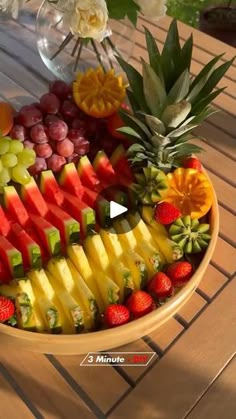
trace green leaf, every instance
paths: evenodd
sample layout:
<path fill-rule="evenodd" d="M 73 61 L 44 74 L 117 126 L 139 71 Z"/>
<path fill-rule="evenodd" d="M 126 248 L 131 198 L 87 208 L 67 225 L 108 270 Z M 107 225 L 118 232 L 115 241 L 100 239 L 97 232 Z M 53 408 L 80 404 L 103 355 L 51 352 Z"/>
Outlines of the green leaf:
<path fill-rule="evenodd" d="M 191 35 L 187 40 L 182 48 L 181 54 L 182 62 L 182 70 L 187 69 L 190 71 L 192 55 L 193 45 L 193 36 L 191 33 Z"/>
<path fill-rule="evenodd" d="M 141 74 L 132 66 L 120 57 L 116 57 L 117 60 L 124 71 L 125 72 L 129 82 L 131 88 L 135 98 L 139 105 L 140 109 L 149 114 L 149 110 L 147 105 L 146 102 L 143 90 L 143 78 Z"/>
<path fill-rule="evenodd" d="M 207 81 L 211 74 L 214 70 L 214 68 L 217 62 L 221 59 L 224 54 L 222 54 L 220 55 L 215 57 L 206 65 L 203 68 L 197 76 L 193 81 L 190 88 L 190 93 L 197 85 L 200 86 L 196 90 L 200 91 L 203 87 Z M 189 95 L 191 98 L 192 96 L 191 94 L 191 96 Z"/>
<path fill-rule="evenodd" d="M 188 143 L 183 146 L 185 147 L 180 148 L 175 152 L 169 154 L 178 158 L 179 157 L 181 157 L 187 155 L 199 153 L 203 150 L 202 148 L 198 146 L 193 144 Z"/>
<path fill-rule="evenodd" d="M 165 134 L 166 130 L 165 126 L 161 120 L 156 117 L 155 117 L 151 115 L 146 114 L 145 117 L 146 122 L 150 130 L 154 133 L 162 134 L 163 135 Z"/>
<path fill-rule="evenodd" d="M 143 136 L 149 138 L 151 134 L 146 125 L 144 124 L 136 118 L 123 110 L 121 110 L 120 109 L 119 114 L 124 122 L 129 126 L 131 126 L 141 137 Z"/>
<path fill-rule="evenodd" d="M 222 64 L 222 65 L 215 69 L 215 70 L 211 75 L 208 80 L 201 92 L 201 94 L 203 97 L 211 93 L 213 89 L 217 86 L 218 82 L 221 80 L 224 75 L 228 70 L 232 64 L 235 58 L 235 56 L 233 59 L 229 61 Z"/>
<path fill-rule="evenodd" d="M 151 66 L 159 77 L 163 85 L 164 87 L 165 85 L 165 81 L 162 70 L 161 61 L 161 56 L 156 42 L 150 31 L 145 27 L 144 27 L 146 39 L 146 43 L 149 56 L 149 61 Z"/>
<path fill-rule="evenodd" d="M 195 128 L 198 126 L 196 125 L 194 125 L 190 124 L 192 125 L 187 125 L 183 127 L 181 127 L 170 132 L 169 137 L 173 138 L 177 138 L 190 132 Z"/>
<path fill-rule="evenodd" d="M 142 145 L 138 144 L 132 144 L 129 148 L 127 152 L 127 154 L 129 157 L 132 153 L 132 155 L 135 153 L 145 151 L 145 149 Z"/>
<path fill-rule="evenodd" d="M 187 95 L 189 91 L 190 83 L 190 75 L 188 69 L 184 69 L 186 70 L 180 75 L 176 82 L 171 89 L 168 95 L 168 99 L 169 103 L 175 103 L 179 102 L 184 99 Z"/>
<path fill-rule="evenodd" d="M 133 128 L 129 127 L 120 127 L 122 128 L 118 128 L 117 131 L 129 136 L 132 137 L 136 138 L 140 140 L 141 138 L 141 137 Z"/>
<path fill-rule="evenodd" d="M 162 71 L 165 78 L 165 83 L 167 93 L 172 86 L 176 78 L 180 75 L 181 69 L 181 49 L 180 45 L 178 29 L 176 20 L 174 19 L 171 24 L 169 28 L 165 43 L 163 49 L 161 57 Z"/>
<path fill-rule="evenodd" d="M 117 20 L 125 19 L 126 15 L 136 28 L 137 19 L 140 8 L 138 4 L 133 0 L 106 0 L 109 16 L 109 18 Z"/>
<path fill-rule="evenodd" d="M 193 105 L 191 113 L 195 115 L 196 114 L 197 116 L 199 112 L 200 114 L 204 108 L 212 102 L 219 94 L 225 90 L 225 86 L 224 88 L 218 89 L 214 91 L 210 94 L 208 96 L 204 97 L 197 102 Z"/>
<path fill-rule="evenodd" d="M 165 104 L 167 99 L 166 91 L 160 79 L 151 66 L 143 61 L 143 83 L 145 99 L 147 104 L 151 111 L 154 116 L 160 116 L 160 115 Z"/>
<path fill-rule="evenodd" d="M 131 90 L 127 89 L 126 92 L 129 102 L 130 105 L 133 111 L 134 112 L 138 112 L 140 108 L 138 102 L 137 102 L 133 93 Z"/>

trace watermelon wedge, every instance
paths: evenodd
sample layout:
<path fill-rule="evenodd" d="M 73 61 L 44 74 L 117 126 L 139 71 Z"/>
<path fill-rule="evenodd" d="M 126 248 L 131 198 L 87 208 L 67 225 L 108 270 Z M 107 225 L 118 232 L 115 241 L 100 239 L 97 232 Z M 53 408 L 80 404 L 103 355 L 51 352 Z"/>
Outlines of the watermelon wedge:
<path fill-rule="evenodd" d="M 41 250 L 39 246 L 29 235 L 18 223 L 13 223 L 12 226 L 11 236 L 14 243 L 17 248 L 21 253 L 23 258 L 23 262 L 25 270 L 32 268 L 39 269 L 43 266 L 42 265 Z"/>
<path fill-rule="evenodd" d="M 23 262 L 21 253 L 4 237 L 0 235 L 0 257 L 2 261 L 7 268 L 10 272 L 13 278 L 19 278 L 24 276 Z"/>
<path fill-rule="evenodd" d="M 94 228 L 96 222 L 94 210 L 84 202 L 78 198 L 64 191 L 63 193 L 65 201 L 64 202 L 64 207 L 65 211 L 69 212 L 73 218 L 79 222 L 80 224 L 82 238 L 85 238 L 88 233 Z"/>
<path fill-rule="evenodd" d="M 2 207 L 0 205 L 0 234 L 4 236 L 8 236 L 9 233 L 11 229 L 11 226 L 9 221 L 6 216 Z"/>
<path fill-rule="evenodd" d="M 28 213 L 19 196 L 16 190 L 13 186 L 7 186 L 3 188 L 3 192 L 5 207 L 8 212 L 10 217 L 15 221 L 25 228 L 25 227 L 29 225 L 30 221 L 30 219 Z"/>
<path fill-rule="evenodd" d="M 73 244 L 78 242 L 80 238 L 80 224 L 66 212 L 54 204 L 48 203 L 48 206 L 49 212 L 46 217 L 46 219 L 54 225 L 60 232 L 61 237 L 65 245 Z"/>
<path fill-rule="evenodd" d="M 80 179 L 82 184 L 87 187 L 90 188 L 95 191 L 100 192 L 102 188 L 102 185 L 92 165 L 87 156 L 83 156 L 80 160 L 77 168 Z"/>
<path fill-rule="evenodd" d="M 34 213 L 43 217 L 45 217 L 48 211 L 48 208 L 46 203 L 38 187 L 38 186 L 33 177 L 32 177 L 30 182 L 26 185 L 22 185 L 21 190 L 21 197 L 24 203 L 28 210 L 33 212 Z"/>
<path fill-rule="evenodd" d="M 35 228 L 47 252 L 50 256 L 58 256 L 61 252 L 61 244 L 60 233 L 58 229 L 56 228 L 49 222 L 42 217 L 31 213 L 29 214 L 33 225 Z"/>
<path fill-rule="evenodd" d="M 93 167 L 99 179 L 103 185 L 104 189 L 105 188 L 111 185 L 117 184 L 117 176 L 114 169 L 111 164 L 105 152 L 102 150 L 97 153 L 93 162 Z"/>
<path fill-rule="evenodd" d="M 0 263 L 0 284 L 7 284 L 11 281 L 12 277 L 12 276 L 9 269 L 7 267 L 1 260 Z"/>
<path fill-rule="evenodd" d="M 130 186 L 130 185 L 134 180 L 134 176 L 130 165 L 126 156 L 126 152 L 124 147 L 122 146 L 124 145 L 119 145 L 115 150 L 110 158 L 110 162 L 117 176 L 118 182 L 117 181 L 118 185 L 119 183 L 125 186 Z"/>
<path fill-rule="evenodd" d="M 51 170 L 47 170 L 42 172 L 40 178 L 40 188 L 41 192 L 43 195 L 47 200 L 48 201 L 61 207 L 64 201 L 64 197 L 62 192 L 60 188 L 52 171 Z"/>
<path fill-rule="evenodd" d="M 66 191 L 81 199 L 82 199 L 84 191 L 78 172 L 74 163 L 69 163 L 64 166 L 59 178 L 59 183 L 62 188 Z"/>
<path fill-rule="evenodd" d="M 110 215 L 110 202 L 108 201 L 98 193 L 93 191 L 90 189 L 86 187 L 84 187 L 84 194 L 83 199 L 86 204 L 95 209 L 97 220 L 100 226 L 105 227 L 109 226 L 111 222 Z"/>

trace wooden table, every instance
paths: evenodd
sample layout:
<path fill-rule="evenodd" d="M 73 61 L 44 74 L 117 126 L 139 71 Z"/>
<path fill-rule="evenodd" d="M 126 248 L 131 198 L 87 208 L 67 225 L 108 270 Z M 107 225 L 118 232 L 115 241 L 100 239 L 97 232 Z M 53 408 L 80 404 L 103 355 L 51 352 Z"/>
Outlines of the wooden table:
<path fill-rule="evenodd" d="M 155 351 L 155 357 L 149 367 L 80 367 L 82 356 L 56 356 L 25 353 L 2 347 L 0 353 L 0 417 L 5 419 L 52 418 L 109 418 L 116 419 L 128 416 L 132 419 L 154 418 L 169 419 L 196 419 L 215 418 L 234 419 L 236 415 L 236 300 L 236 253 L 235 249 L 236 221 L 234 216 L 236 211 L 235 176 L 236 142 L 236 62 L 219 85 L 228 86 L 227 90 L 215 101 L 215 105 L 221 112 L 214 115 L 198 129 L 198 133 L 207 138 L 200 143 L 207 152 L 202 154 L 202 160 L 210 175 L 219 199 L 221 221 L 219 238 L 213 258 L 199 287 L 185 307 L 163 327 L 150 335 L 119 349 L 123 351 Z M 16 105 L 23 102 L 28 103 L 47 91 L 48 79 L 53 78 L 40 60 L 36 50 L 34 28 L 26 20 L 22 23 L 13 23 L 0 26 L 0 96 Z M 235 55 L 235 49 L 194 30 L 194 60 L 191 73 L 197 74 L 203 65 L 214 56 L 226 51 L 223 61 Z M 139 67 L 139 56 L 147 57 L 144 45 L 143 24 L 150 28 L 161 45 L 164 41 L 170 21 L 168 17 L 154 25 L 141 19 L 138 25 L 135 49 L 132 60 Z M 179 22 L 181 39 L 185 40 L 193 29 Z"/>

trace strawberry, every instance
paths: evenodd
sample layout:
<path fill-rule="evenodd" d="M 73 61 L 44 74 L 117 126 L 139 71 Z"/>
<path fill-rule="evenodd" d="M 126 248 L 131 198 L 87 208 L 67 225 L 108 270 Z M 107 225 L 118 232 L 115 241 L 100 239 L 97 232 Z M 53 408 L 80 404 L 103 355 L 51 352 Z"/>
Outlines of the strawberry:
<path fill-rule="evenodd" d="M 157 272 L 149 282 L 148 285 L 148 292 L 155 298 L 162 300 L 171 296 L 173 292 L 173 288 L 172 283 L 170 279 L 166 274 L 162 272 Z"/>
<path fill-rule="evenodd" d="M 116 112 L 107 119 L 107 127 L 108 131 L 113 137 L 114 138 L 121 140 L 121 141 L 125 147 L 129 147 L 132 143 L 132 141 L 125 136 L 125 135 L 118 131 L 116 131 L 120 128 L 124 127 L 125 125 L 124 121 L 122 120 L 118 112 Z M 127 104 L 123 103 L 121 106 L 121 109 L 126 110 L 124 111 L 130 112 L 130 108 Z"/>
<path fill-rule="evenodd" d="M 130 313 L 127 307 L 123 305 L 119 304 L 110 304 L 106 309 L 104 315 L 105 322 L 108 327 L 114 327 L 128 323 L 130 319 Z"/>
<path fill-rule="evenodd" d="M 164 201 L 156 205 L 154 213 L 154 219 L 161 224 L 166 225 L 173 223 L 181 215 L 180 210 L 170 203 Z"/>
<path fill-rule="evenodd" d="M 200 172 L 202 171 L 202 167 L 201 163 L 198 158 L 192 157 L 188 157 L 183 160 L 182 164 L 184 168 L 190 168 L 195 169 Z"/>
<path fill-rule="evenodd" d="M 138 290 L 133 293 L 128 299 L 126 304 L 131 314 L 132 314 L 133 318 L 138 318 L 152 311 L 153 309 L 153 299 L 148 293 L 144 291 Z"/>
<path fill-rule="evenodd" d="M 15 309 L 13 302 L 9 299 L 3 296 L 0 296 L 0 322 L 4 322 L 13 316 Z"/>
<path fill-rule="evenodd" d="M 193 268 L 191 264 L 189 262 L 185 261 L 177 261 L 170 265 L 167 269 L 166 273 L 167 275 L 171 280 L 174 287 L 180 287 L 186 283 L 191 277 L 193 272 Z"/>

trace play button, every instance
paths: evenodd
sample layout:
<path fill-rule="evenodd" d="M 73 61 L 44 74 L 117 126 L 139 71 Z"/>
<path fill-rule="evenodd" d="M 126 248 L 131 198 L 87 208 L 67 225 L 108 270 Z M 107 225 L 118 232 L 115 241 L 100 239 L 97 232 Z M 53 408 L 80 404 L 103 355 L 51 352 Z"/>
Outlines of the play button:
<path fill-rule="evenodd" d="M 110 201 L 110 218 L 113 219 L 127 212 L 128 210 L 128 208 L 116 202 L 112 201 Z"/>

